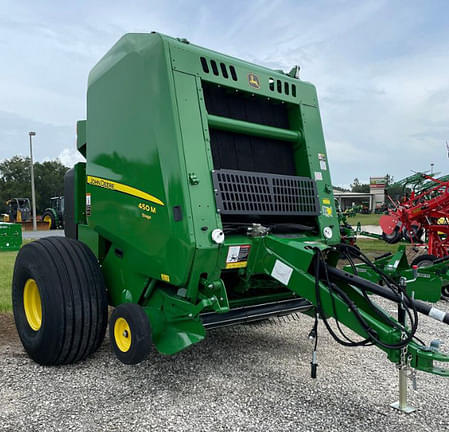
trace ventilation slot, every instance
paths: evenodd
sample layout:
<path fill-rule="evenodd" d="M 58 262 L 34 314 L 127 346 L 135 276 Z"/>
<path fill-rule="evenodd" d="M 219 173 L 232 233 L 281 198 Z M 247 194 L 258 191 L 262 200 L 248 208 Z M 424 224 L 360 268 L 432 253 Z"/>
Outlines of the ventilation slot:
<path fill-rule="evenodd" d="M 269 87 L 270 91 L 275 91 L 275 86 L 277 91 L 277 92 L 281 94 L 290 95 L 290 91 L 293 97 L 296 97 L 296 85 L 294 84 L 289 84 L 288 82 L 279 80 L 274 80 L 271 76 L 268 80 Z"/>
<path fill-rule="evenodd" d="M 223 77 L 227 79 L 228 77 L 228 73 L 226 67 L 227 66 L 223 63 L 220 63 L 220 66 Z"/>
<path fill-rule="evenodd" d="M 216 60 L 211 60 L 211 64 L 212 70 L 214 74 L 214 75 L 218 76 L 219 74 L 217 65 L 215 61 Z"/>
<path fill-rule="evenodd" d="M 210 60 L 210 64 L 212 71 L 215 76 L 219 76 L 221 71 L 221 76 L 226 79 L 229 79 L 229 75 L 227 67 L 225 63 L 221 62 L 219 63 L 220 69 L 219 69 L 216 60 Z M 204 57 L 200 57 L 200 60 L 203 72 L 208 74 L 210 71 L 208 60 Z M 237 81 L 237 75 L 234 66 L 230 65 L 229 69 L 231 76 L 234 81 Z"/>
<path fill-rule="evenodd" d="M 320 211 L 315 181 L 306 177 L 273 175 L 271 174 L 232 170 L 218 170 L 212 172 L 217 208 L 222 215 L 262 215 L 305 216 L 318 216 Z"/>
<path fill-rule="evenodd" d="M 209 66 L 208 68 L 207 60 L 203 57 L 200 58 L 200 59 L 203 71 L 206 73 L 209 73 Z"/>
<path fill-rule="evenodd" d="M 231 75 L 233 80 L 236 81 L 237 81 L 237 76 L 234 66 L 231 65 L 230 68 Z"/>

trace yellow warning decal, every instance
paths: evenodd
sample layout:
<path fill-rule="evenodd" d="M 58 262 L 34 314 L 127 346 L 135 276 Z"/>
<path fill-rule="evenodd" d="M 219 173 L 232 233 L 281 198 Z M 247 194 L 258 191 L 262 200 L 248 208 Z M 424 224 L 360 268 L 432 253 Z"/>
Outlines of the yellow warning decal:
<path fill-rule="evenodd" d="M 247 267 L 247 261 L 243 261 L 245 262 L 234 262 L 226 263 L 226 269 L 244 268 Z"/>
<path fill-rule="evenodd" d="M 330 204 L 330 200 L 326 198 L 327 199 L 324 199 L 322 200 L 323 204 L 331 205 Z"/>
<path fill-rule="evenodd" d="M 87 183 L 95 186 L 107 189 L 124 193 L 133 196 L 155 203 L 159 205 L 164 206 L 163 202 L 157 198 L 147 193 L 133 187 L 109 180 L 93 176 L 87 175 Z"/>
<path fill-rule="evenodd" d="M 170 282 L 170 276 L 166 274 L 163 274 L 162 272 L 161 276 L 161 280 L 166 282 Z"/>

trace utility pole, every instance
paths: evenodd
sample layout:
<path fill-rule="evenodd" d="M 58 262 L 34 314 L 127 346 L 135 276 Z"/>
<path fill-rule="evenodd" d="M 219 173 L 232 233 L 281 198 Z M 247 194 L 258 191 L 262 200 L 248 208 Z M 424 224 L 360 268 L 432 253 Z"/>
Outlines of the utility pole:
<path fill-rule="evenodd" d="M 33 227 L 33 231 L 37 231 L 36 214 L 35 192 L 34 177 L 33 157 L 32 148 L 32 137 L 36 135 L 36 132 L 31 131 L 29 132 L 30 148 L 30 156 L 31 162 L 30 160 L 31 165 L 30 168 L 31 178 L 31 182 L 32 204 L 32 209 Z"/>

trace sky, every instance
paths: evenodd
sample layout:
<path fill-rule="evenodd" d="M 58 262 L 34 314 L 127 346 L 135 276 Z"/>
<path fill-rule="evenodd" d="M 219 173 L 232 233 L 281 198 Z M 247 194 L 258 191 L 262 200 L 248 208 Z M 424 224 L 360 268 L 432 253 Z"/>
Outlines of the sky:
<path fill-rule="evenodd" d="M 358 1 L 334 0 L 250 1 L 142 1 L 58 1 L 0 0 L 0 160 L 19 154 L 27 155 L 29 151 L 28 130 L 37 131 L 33 143 L 34 158 L 39 161 L 58 158 L 68 166 L 80 159 L 75 150 L 75 123 L 86 116 L 86 87 L 89 70 L 124 33 L 156 31 L 177 37 L 183 37 L 196 44 L 275 69 L 290 70 L 293 65 L 301 65 L 301 79 L 314 83 L 317 88 L 333 185 L 348 186 L 356 177 L 366 183 L 370 176 L 381 176 L 388 173 L 398 179 L 416 170 L 427 170 L 433 162 L 436 171 L 447 174 L 449 163 L 445 143 L 449 138 L 449 1 Z"/>

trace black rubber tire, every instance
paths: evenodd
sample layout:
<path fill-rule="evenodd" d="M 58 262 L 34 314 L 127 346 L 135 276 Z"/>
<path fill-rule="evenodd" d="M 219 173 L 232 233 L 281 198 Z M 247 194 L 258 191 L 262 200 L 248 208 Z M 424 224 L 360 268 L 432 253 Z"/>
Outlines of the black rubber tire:
<path fill-rule="evenodd" d="M 121 362 L 128 365 L 140 363 L 148 357 L 151 349 L 152 341 L 152 336 L 150 322 L 143 308 L 139 305 L 131 303 L 124 303 L 115 308 L 110 318 L 109 325 L 109 334 L 114 353 Z M 116 321 L 120 318 L 125 319 L 129 326 L 131 335 L 130 347 L 126 352 L 121 350 L 117 345 L 116 339 L 114 333 Z"/>
<path fill-rule="evenodd" d="M 57 228 L 57 225 L 56 220 L 54 214 L 50 211 L 44 211 L 44 212 L 42 215 L 42 221 L 44 221 L 44 218 L 49 217 L 51 221 L 50 226 L 50 230 L 53 230 Z"/>
<path fill-rule="evenodd" d="M 412 225 L 411 228 L 412 228 L 412 232 L 410 234 L 404 225 L 402 232 L 403 237 L 407 242 L 412 243 L 416 243 L 420 241 L 424 232 L 423 229 L 418 229 L 417 225 Z"/>
<path fill-rule="evenodd" d="M 394 244 L 398 242 L 402 239 L 402 233 L 398 226 L 396 227 L 392 234 L 386 234 L 383 232 L 382 231 L 382 236 L 383 240 L 390 244 Z"/>
<path fill-rule="evenodd" d="M 74 363 L 83 360 L 97 350 L 104 338 L 107 324 L 108 310 L 107 296 L 103 276 L 96 258 L 90 249 L 84 244 L 78 241 L 61 237 L 49 237 L 26 244 L 19 252 L 15 263 L 12 288 L 13 311 L 19 336 L 25 349 L 31 358 L 41 365 L 57 365 Z M 24 288 L 26 281 L 31 278 L 36 281 L 39 291 L 42 308 L 42 319 L 40 327 L 37 331 L 32 329 L 25 314 L 24 301 Z"/>
<path fill-rule="evenodd" d="M 411 266 L 417 265 L 419 269 L 421 267 L 426 267 L 432 265 L 432 264 L 437 258 L 436 256 L 428 254 L 424 254 L 417 257 L 412 261 Z"/>

